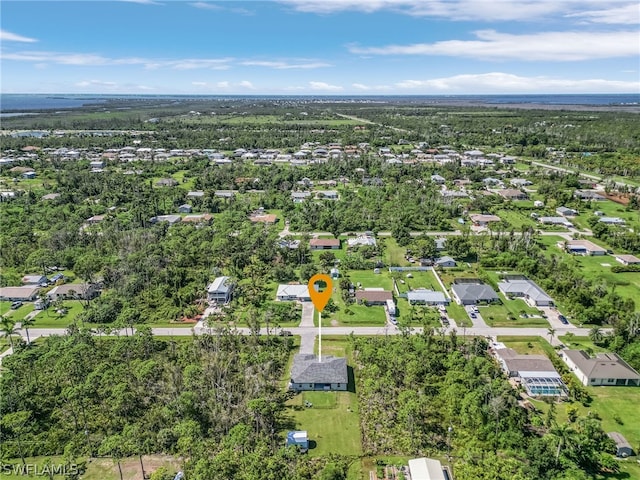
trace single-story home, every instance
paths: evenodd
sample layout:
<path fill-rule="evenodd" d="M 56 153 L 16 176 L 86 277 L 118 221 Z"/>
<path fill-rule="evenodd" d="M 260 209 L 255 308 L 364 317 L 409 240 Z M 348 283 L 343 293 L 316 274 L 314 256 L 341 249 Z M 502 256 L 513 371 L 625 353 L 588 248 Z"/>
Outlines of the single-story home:
<path fill-rule="evenodd" d="M 499 222 L 501 221 L 500 217 L 496 215 L 480 214 L 470 214 L 470 218 L 474 225 L 479 226 L 486 226 L 492 222 Z"/>
<path fill-rule="evenodd" d="M 311 250 L 339 250 L 341 244 L 339 239 L 328 239 L 314 238 L 309 241 L 309 245 Z"/>
<path fill-rule="evenodd" d="M 410 459 L 408 462 L 409 471 L 411 480 L 448 480 L 451 478 L 445 471 L 440 461 L 436 459 L 421 457 L 423 458 Z"/>
<path fill-rule="evenodd" d="M 560 376 L 547 356 L 543 355 L 538 355 L 520 354 L 510 348 L 495 348 L 492 353 L 507 376 L 511 378 L 519 378 L 520 382 L 530 396 L 567 396 L 567 389 Z"/>
<path fill-rule="evenodd" d="M 515 187 L 522 187 L 532 185 L 532 183 L 530 180 L 521 178 L 514 178 L 510 180 L 510 184 Z"/>
<path fill-rule="evenodd" d="M 150 222 L 154 224 L 159 223 L 166 222 L 170 224 L 171 225 L 178 223 L 182 221 L 182 217 L 179 215 L 158 215 L 158 216 L 151 217 Z"/>
<path fill-rule="evenodd" d="M 609 225 L 615 225 L 622 226 L 626 224 L 625 220 L 618 217 L 604 217 L 604 216 L 599 218 L 599 222 L 602 223 Z"/>
<path fill-rule="evenodd" d="M 25 275 L 22 279 L 22 283 L 25 285 L 40 285 L 40 284 L 48 282 L 48 280 L 46 276 L 39 274 L 31 274 L 29 275 Z"/>
<path fill-rule="evenodd" d="M 172 178 L 162 178 L 156 182 L 156 186 L 168 187 L 172 187 L 178 185 L 178 181 Z"/>
<path fill-rule="evenodd" d="M 290 239 L 282 239 L 278 240 L 277 245 L 281 248 L 294 249 L 298 249 L 300 245 L 300 240 Z"/>
<path fill-rule="evenodd" d="M 501 189 L 497 191 L 499 195 L 508 200 L 524 200 L 528 199 L 527 193 L 517 189 Z"/>
<path fill-rule="evenodd" d="M 219 304 L 225 304 L 230 301 L 233 293 L 234 285 L 229 276 L 221 276 L 214 279 L 212 283 L 207 286 L 207 300 L 210 302 L 215 302 Z"/>
<path fill-rule="evenodd" d="M 335 190 L 320 190 L 315 192 L 316 194 L 316 198 L 318 199 L 337 200 L 339 199 L 339 195 L 337 191 Z"/>
<path fill-rule="evenodd" d="M 294 203 L 302 203 L 313 195 L 310 191 L 302 191 L 300 192 L 291 192 L 291 197 Z"/>
<path fill-rule="evenodd" d="M 584 255 L 596 256 L 605 255 L 607 252 L 607 250 L 588 240 L 571 240 L 566 242 L 566 250 L 568 253 Z M 559 242 L 561 249 L 565 242 Z"/>
<path fill-rule="evenodd" d="M 624 265 L 636 265 L 640 264 L 640 258 L 637 257 L 633 255 L 615 255 L 615 259 L 620 263 Z"/>
<path fill-rule="evenodd" d="M 624 458 L 635 455 L 633 449 L 631 445 L 621 433 L 617 432 L 610 432 L 606 434 L 616 443 L 616 457 Z"/>
<path fill-rule="evenodd" d="M 544 224 L 557 225 L 561 225 L 567 227 L 573 227 L 573 224 L 564 217 L 561 216 L 557 217 L 546 216 L 542 216 L 538 218 L 538 222 Z"/>
<path fill-rule="evenodd" d="M 26 286 L 13 287 L 15 286 L 0 287 L 0 300 L 11 301 L 33 301 L 37 296 L 39 290 L 39 286 L 35 285 L 24 285 Z"/>
<path fill-rule="evenodd" d="M 457 279 L 451 287 L 454 300 L 461 305 L 474 305 L 480 303 L 491 303 L 500 301 L 498 294 L 494 291 L 492 287 L 476 279 Z"/>
<path fill-rule="evenodd" d="M 570 369 L 585 386 L 598 386 L 602 385 L 607 386 L 640 386 L 640 374 L 624 361 L 621 357 L 614 353 L 600 353 L 592 358 L 585 352 L 581 350 L 573 350 L 565 349 L 560 352 L 560 356 Z"/>
<path fill-rule="evenodd" d="M 338 390 L 342 391 L 347 390 L 348 382 L 348 372 L 346 359 L 344 358 L 329 356 L 324 356 L 320 359 L 315 354 L 295 354 L 293 362 L 289 389 L 294 391 L 315 390 L 333 391 Z"/>
<path fill-rule="evenodd" d="M 205 192 L 203 191 L 189 191 L 187 194 L 187 198 L 203 198 L 205 194 Z"/>
<path fill-rule="evenodd" d="M 600 201 L 605 200 L 605 197 L 596 191 L 591 189 L 583 189 L 574 191 L 574 197 L 578 198 L 582 200 L 587 200 Z"/>
<path fill-rule="evenodd" d="M 382 289 L 367 289 L 356 291 L 355 296 L 357 303 L 365 303 L 368 305 L 385 305 L 388 300 L 393 300 L 393 295 L 391 291 L 387 291 Z"/>
<path fill-rule="evenodd" d="M 541 306 L 553 306 L 554 304 L 553 299 L 549 296 L 534 282 L 526 277 L 520 278 L 507 278 L 500 282 L 498 282 L 498 288 L 506 297 L 523 297 L 528 304 L 534 307 Z"/>
<path fill-rule="evenodd" d="M 191 223 L 204 223 L 209 221 L 214 217 L 210 214 L 206 213 L 204 214 L 196 214 L 186 215 L 186 216 L 182 218 L 182 222 Z"/>
<path fill-rule="evenodd" d="M 449 305 L 450 301 L 442 292 L 425 289 L 415 289 L 407 292 L 407 299 L 409 304 L 440 305 Z"/>
<path fill-rule="evenodd" d="M 192 209 L 192 206 L 188 204 L 183 204 L 178 207 L 178 212 L 181 213 L 191 213 Z"/>
<path fill-rule="evenodd" d="M 433 265 L 445 268 L 449 268 L 456 267 L 457 263 L 456 262 L 452 257 L 448 256 L 444 256 L 439 258 L 438 258 L 434 261 Z"/>
<path fill-rule="evenodd" d="M 289 431 L 287 434 L 286 446 L 293 446 L 297 447 L 301 453 L 307 453 L 309 446 L 308 436 L 307 431 Z"/>
<path fill-rule="evenodd" d="M 78 299 L 89 300 L 99 295 L 99 287 L 95 284 L 80 283 L 82 284 L 65 284 L 56 286 L 46 294 L 50 301 L 54 301 L 60 299 Z"/>
<path fill-rule="evenodd" d="M 257 213 L 253 213 L 249 218 L 250 221 L 254 223 L 263 223 L 269 225 L 274 225 L 277 221 L 277 215 L 273 214 Z"/>
<path fill-rule="evenodd" d="M 347 241 L 348 247 L 367 246 L 376 246 L 377 242 L 375 237 L 371 235 L 363 234 L 365 235 L 360 235 L 354 238 L 349 238 Z"/>
<path fill-rule="evenodd" d="M 567 207 L 562 206 L 557 208 L 556 207 L 556 212 L 558 215 L 565 216 L 574 216 L 578 215 L 578 211 Z"/>
<path fill-rule="evenodd" d="M 435 175 L 431 175 L 431 181 L 437 184 L 442 184 L 446 182 L 446 179 L 443 177 L 437 174 L 433 174 Z"/>
<path fill-rule="evenodd" d="M 276 299 L 280 301 L 311 301 L 310 294 L 309 295 L 308 285 L 292 284 L 280 284 L 277 289 Z"/>

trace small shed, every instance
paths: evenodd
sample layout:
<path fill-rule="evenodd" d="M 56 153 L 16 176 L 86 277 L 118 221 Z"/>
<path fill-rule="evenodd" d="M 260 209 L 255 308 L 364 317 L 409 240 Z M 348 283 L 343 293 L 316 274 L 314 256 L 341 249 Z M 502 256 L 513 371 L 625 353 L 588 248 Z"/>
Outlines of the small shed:
<path fill-rule="evenodd" d="M 286 446 L 297 446 L 302 453 L 308 452 L 309 445 L 307 431 L 289 431 L 287 434 Z"/>
<path fill-rule="evenodd" d="M 631 445 L 621 433 L 617 432 L 610 432 L 606 434 L 616 443 L 616 456 L 624 458 L 635 455 Z"/>

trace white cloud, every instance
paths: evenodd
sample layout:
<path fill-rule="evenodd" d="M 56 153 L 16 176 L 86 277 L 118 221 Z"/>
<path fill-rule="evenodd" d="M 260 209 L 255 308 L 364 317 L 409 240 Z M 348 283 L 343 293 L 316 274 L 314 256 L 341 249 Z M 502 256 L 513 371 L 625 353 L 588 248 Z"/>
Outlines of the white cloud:
<path fill-rule="evenodd" d="M 221 82 L 217 82 L 216 85 L 219 88 L 229 88 L 230 84 L 228 81 L 219 81 Z"/>
<path fill-rule="evenodd" d="M 595 9 L 605 11 L 623 8 L 633 4 L 637 6 L 637 2 L 632 0 L 280 0 L 280 2 L 301 12 L 327 14 L 351 11 L 370 13 L 386 10 L 409 15 L 442 18 L 465 21 L 529 21 L 533 19 L 547 18 L 573 14 Z M 619 23 L 630 23 L 622 17 L 617 17 L 625 21 Z M 617 16 L 613 14 L 609 16 L 613 19 Z"/>
<path fill-rule="evenodd" d="M 575 13 L 567 14 L 566 17 L 571 18 L 580 18 L 585 20 L 585 22 L 609 24 L 640 24 L 640 3 L 634 2 L 634 3 L 627 5 L 599 10 L 591 10 Z"/>
<path fill-rule="evenodd" d="M 61 65 L 94 66 L 133 65 L 141 65 L 148 69 L 165 68 L 170 68 L 178 70 L 201 69 L 206 69 L 223 70 L 229 68 L 229 63 L 234 59 L 230 58 L 206 59 L 191 59 L 163 60 L 133 57 L 112 58 L 103 56 L 98 54 L 74 53 L 66 53 L 42 51 L 21 51 L 23 52 L 5 53 L 1 53 L 0 58 L 7 60 L 61 64 Z"/>
<path fill-rule="evenodd" d="M 466 94 L 493 93 L 497 94 L 520 93 L 624 93 L 640 91 L 640 81 L 632 82 L 597 79 L 577 79 L 555 78 L 546 76 L 526 77 L 500 72 L 493 72 L 481 74 L 466 74 L 440 78 L 421 80 L 407 80 L 397 83 L 396 87 L 407 92 L 426 94 L 431 93 Z"/>
<path fill-rule="evenodd" d="M 392 88 L 390 86 L 386 85 L 374 85 L 376 86 L 361 84 L 363 83 L 353 83 L 352 86 L 354 89 L 362 91 L 384 91 L 389 90 Z"/>
<path fill-rule="evenodd" d="M 163 5 L 162 3 L 152 0 L 120 0 L 121 2 L 128 3 L 133 3 L 147 5 Z"/>
<path fill-rule="evenodd" d="M 493 30 L 484 30 L 475 32 L 477 40 L 449 40 L 437 42 L 406 45 L 391 45 L 380 47 L 369 47 L 349 46 L 351 53 L 362 54 L 393 55 L 436 55 L 496 60 L 545 61 L 575 61 L 591 59 L 636 56 L 640 55 L 640 44 L 637 31 L 615 32 L 545 32 L 519 35 L 500 33 Z"/>
<path fill-rule="evenodd" d="M 36 39 L 27 37 L 9 32 L 4 30 L 0 30 L 0 41 L 10 41 L 14 42 L 33 43 L 39 41 Z"/>
<path fill-rule="evenodd" d="M 86 92 L 95 92 L 100 93 L 106 91 L 113 93 L 122 93 L 145 92 L 154 91 L 157 89 L 151 86 L 128 83 L 121 84 L 116 82 L 98 80 L 92 79 L 94 80 L 87 80 L 76 82 L 73 86 L 75 88 L 79 88 Z"/>
<path fill-rule="evenodd" d="M 318 91 L 342 91 L 343 87 L 342 86 L 332 85 L 324 82 L 314 81 L 310 81 L 309 84 L 311 90 Z"/>
<path fill-rule="evenodd" d="M 205 2 L 199 1 L 201 2 L 196 2 L 188 4 L 196 8 L 208 10 L 214 10 L 218 11 L 223 9 L 223 7 L 219 5 L 213 3 Z"/>
<path fill-rule="evenodd" d="M 313 69 L 327 67 L 333 66 L 331 64 L 320 62 L 295 63 L 291 63 L 280 61 L 260 61 L 250 60 L 239 63 L 244 66 L 255 66 L 271 68 L 278 69 Z"/>
<path fill-rule="evenodd" d="M 117 85 L 115 82 L 107 81 L 91 80 L 87 80 L 89 81 L 81 81 L 76 83 L 75 85 L 79 87 L 98 86 L 110 88 L 116 87 Z"/>
<path fill-rule="evenodd" d="M 254 86 L 250 81 L 244 80 L 238 84 L 238 85 L 243 88 L 250 89 L 252 90 L 256 88 Z"/>
<path fill-rule="evenodd" d="M 206 86 L 208 85 L 207 82 L 195 81 L 194 81 L 190 83 L 192 83 L 192 85 L 197 86 Z"/>

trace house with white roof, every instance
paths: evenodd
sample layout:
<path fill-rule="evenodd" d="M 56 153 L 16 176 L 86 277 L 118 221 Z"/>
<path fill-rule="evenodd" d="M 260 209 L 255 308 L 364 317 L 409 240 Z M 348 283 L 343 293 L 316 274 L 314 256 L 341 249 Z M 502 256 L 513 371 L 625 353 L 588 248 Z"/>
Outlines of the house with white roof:
<path fill-rule="evenodd" d="M 210 302 L 214 302 L 220 304 L 225 304 L 230 301 L 233 293 L 234 285 L 229 276 L 219 276 L 207 287 L 207 300 Z"/>
<path fill-rule="evenodd" d="M 280 284 L 277 289 L 276 298 L 279 301 L 311 301 L 310 294 L 309 295 L 308 285 L 294 284 Z"/>
<path fill-rule="evenodd" d="M 521 297 L 530 305 L 534 307 L 541 306 L 553 306 L 554 304 L 553 299 L 549 296 L 533 281 L 525 277 L 516 277 L 514 278 L 506 278 L 502 281 L 498 283 L 498 288 L 507 298 L 514 297 Z"/>

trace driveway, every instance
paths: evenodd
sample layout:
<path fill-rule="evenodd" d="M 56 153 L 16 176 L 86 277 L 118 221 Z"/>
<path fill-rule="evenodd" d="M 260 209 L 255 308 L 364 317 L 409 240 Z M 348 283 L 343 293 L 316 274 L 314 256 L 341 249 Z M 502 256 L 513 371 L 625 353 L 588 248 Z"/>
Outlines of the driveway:
<path fill-rule="evenodd" d="M 313 303 L 309 302 L 302 302 L 302 311 L 301 318 L 300 327 L 314 327 L 313 317 L 314 319 L 314 308 Z"/>
<path fill-rule="evenodd" d="M 547 315 L 547 320 L 552 328 L 557 329 L 574 329 L 578 327 L 570 323 L 568 324 L 563 324 L 559 319 L 560 312 L 557 309 L 549 307 L 537 307 Z"/>
<path fill-rule="evenodd" d="M 475 306 L 466 306 L 464 307 L 472 323 L 474 329 L 475 328 L 490 328 L 486 323 L 479 312 L 475 312 L 475 317 L 477 318 L 473 318 L 471 315 L 474 311 Z"/>

